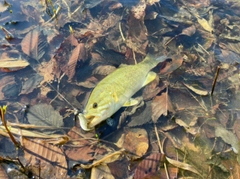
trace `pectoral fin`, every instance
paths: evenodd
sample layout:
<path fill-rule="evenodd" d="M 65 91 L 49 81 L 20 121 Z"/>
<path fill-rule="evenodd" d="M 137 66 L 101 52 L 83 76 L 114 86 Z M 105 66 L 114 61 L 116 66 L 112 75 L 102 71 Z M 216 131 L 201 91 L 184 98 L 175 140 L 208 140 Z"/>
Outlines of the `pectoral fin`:
<path fill-rule="evenodd" d="M 148 73 L 148 74 L 146 79 L 143 85 L 144 86 L 148 84 L 154 80 L 156 78 L 157 74 L 151 71 Z"/>
<path fill-rule="evenodd" d="M 129 100 L 125 102 L 123 106 L 125 107 L 137 105 L 139 102 L 138 100 L 131 98 Z"/>

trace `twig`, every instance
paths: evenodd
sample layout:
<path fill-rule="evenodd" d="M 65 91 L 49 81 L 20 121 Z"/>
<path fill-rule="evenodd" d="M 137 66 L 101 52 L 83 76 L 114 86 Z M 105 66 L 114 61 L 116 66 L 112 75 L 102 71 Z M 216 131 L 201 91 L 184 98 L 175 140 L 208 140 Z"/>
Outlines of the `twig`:
<path fill-rule="evenodd" d="M 124 42 L 126 40 L 123 34 L 121 26 L 121 22 L 119 22 L 119 28 L 120 34 Z"/>
<path fill-rule="evenodd" d="M 121 155 L 125 150 L 126 149 L 122 149 L 120 150 L 110 154 L 95 162 L 91 164 L 87 165 L 81 164 L 80 166 L 85 169 L 89 169 L 96 166 L 101 165 L 103 163 L 107 163 L 105 161 L 109 159 L 110 158 L 114 157 L 116 155 Z"/>
<path fill-rule="evenodd" d="M 155 122 L 154 124 L 154 128 L 157 139 L 161 154 L 165 154 L 164 153 L 161 143 L 160 138 L 158 134 L 157 128 Z M 168 179 L 169 179 L 169 176 L 166 164 L 166 162 L 164 162 L 164 167 L 167 178 Z"/>
<path fill-rule="evenodd" d="M 214 91 L 217 80 L 219 73 L 219 72 L 221 68 L 222 67 L 218 66 L 215 74 L 214 80 L 212 85 L 211 96 L 212 96 Z"/>
<path fill-rule="evenodd" d="M 5 115 L 7 106 L 3 106 L 5 107 L 0 107 L 0 116 L 3 124 L 8 134 L 15 146 L 15 147 L 19 148 L 22 146 L 18 143 L 20 142 L 17 142 L 15 138 L 14 138 L 12 134 L 8 128 L 7 123 L 6 125 Z"/>

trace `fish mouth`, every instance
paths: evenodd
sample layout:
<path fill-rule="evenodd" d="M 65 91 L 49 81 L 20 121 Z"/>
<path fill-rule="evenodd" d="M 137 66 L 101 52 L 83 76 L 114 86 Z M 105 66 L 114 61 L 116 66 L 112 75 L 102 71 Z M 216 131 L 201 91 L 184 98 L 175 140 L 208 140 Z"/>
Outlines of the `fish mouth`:
<path fill-rule="evenodd" d="M 85 131 L 89 131 L 95 129 L 93 128 L 102 121 L 98 120 L 100 119 L 100 116 L 86 115 L 85 115 L 81 113 L 78 116 L 80 123 L 81 128 Z"/>
<path fill-rule="evenodd" d="M 101 118 L 98 116 L 86 116 L 86 117 L 88 120 L 88 126 L 89 128 L 93 128 L 102 121 L 98 120 Z"/>
<path fill-rule="evenodd" d="M 81 128 L 85 131 L 88 131 L 93 130 L 93 127 L 89 127 L 89 123 L 90 121 L 88 120 L 93 120 L 91 119 L 95 117 L 94 116 L 88 117 L 90 116 L 86 116 L 81 113 L 79 113 L 78 116 Z"/>

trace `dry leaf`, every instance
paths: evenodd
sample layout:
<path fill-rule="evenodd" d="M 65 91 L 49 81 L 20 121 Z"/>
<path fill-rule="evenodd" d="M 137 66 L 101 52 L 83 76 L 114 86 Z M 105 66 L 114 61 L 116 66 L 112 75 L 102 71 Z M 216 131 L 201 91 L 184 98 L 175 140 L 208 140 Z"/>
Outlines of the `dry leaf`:
<path fill-rule="evenodd" d="M 9 178 L 6 172 L 2 166 L 1 165 L 0 163 L 0 179 L 9 179 Z"/>
<path fill-rule="evenodd" d="M 43 178 L 54 178 L 59 179 L 66 178 L 67 176 L 67 168 L 68 168 L 65 156 L 60 148 L 56 146 L 54 146 L 44 142 L 43 140 L 35 139 L 31 140 L 29 139 L 23 138 L 24 156 L 30 166 L 31 170 L 35 175 L 40 176 Z"/>
<path fill-rule="evenodd" d="M 165 92 L 160 95 L 162 96 L 156 96 L 153 100 L 151 104 L 152 108 L 152 119 L 154 123 L 156 123 L 158 119 L 161 115 L 167 116 L 167 111 L 169 111 L 174 112 L 171 102 L 167 93 L 168 92 Z"/>
<path fill-rule="evenodd" d="M 217 137 L 221 137 L 224 142 L 231 145 L 234 152 L 237 153 L 239 152 L 239 141 L 237 137 L 230 131 L 229 131 L 226 129 L 220 126 L 218 127 L 216 127 L 215 132 L 215 136 Z"/>
<path fill-rule="evenodd" d="M 240 119 L 238 118 L 237 118 L 234 123 L 233 128 L 234 131 L 239 140 L 240 140 Z"/>
<path fill-rule="evenodd" d="M 103 178 L 110 179 L 114 179 L 116 178 L 112 175 L 110 170 L 108 166 L 106 165 L 99 165 L 101 166 L 93 167 L 91 171 L 91 175 L 90 179 L 95 179 L 100 178 L 98 179 Z"/>
<path fill-rule="evenodd" d="M 209 94 L 207 90 L 201 89 L 199 89 L 199 86 L 195 85 L 194 84 L 190 85 L 183 83 L 187 88 L 199 95 L 203 96 L 207 96 Z"/>
<path fill-rule="evenodd" d="M 28 94 L 32 92 L 33 92 L 34 88 L 35 90 L 43 80 L 44 78 L 40 75 L 36 73 L 36 74 L 31 75 L 26 81 L 24 81 L 20 95 L 21 94 Z"/>
<path fill-rule="evenodd" d="M 166 74 L 164 75 L 168 74 L 172 73 L 172 72 L 181 66 L 183 61 L 183 57 L 179 55 L 174 55 L 176 56 L 172 56 L 172 60 L 173 61 L 169 62 L 166 61 L 162 63 L 164 64 L 165 62 L 165 64 L 164 68 L 161 69 L 160 74 Z"/>
<path fill-rule="evenodd" d="M 80 140 L 73 143 L 74 147 L 66 147 L 65 152 L 66 156 L 71 159 L 76 161 L 87 162 L 88 162 L 94 159 L 93 155 L 94 155 L 95 148 L 94 147 L 91 143 L 91 141 L 89 141 L 86 139 L 84 139 L 84 137 L 89 138 L 93 137 L 93 134 L 91 133 L 82 134 L 79 128 L 75 127 L 73 127 L 68 133 L 69 137 L 73 139 L 80 139 Z"/>
<path fill-rule="evenodd" d="M 195 35 L 196 29 L 195 24 L 194 26 L 193 24 L 192 26 L 186 28 L 181 31 L 183 32 L 179 35 L 183 35 L 192 36 L 194 33 Z"/>
<path fill-rule="evenodd" d="M 198 22 L 203 28 L 204 29 L 209 32 L 212 33 L 213 33 L 214 30 L 211 26 L 206 19 L 200 17 L 194 16 L 196 17 Z"/>
<path fill-rule="evenodd" d="M 147 157 L 142 161 L 140 163 L 136 169 L 134 173 L 134 179 L 141 179 L 147 176 L 147 175 L 156 173 L 159 170 L 160 166 L 160 162 L 163 162 L 164 156 L 163 154 L 159 153 L 153 153 Z"/>
<path fill-rule="evenodd" d="M 140 19 L 143 20 L 145 15 L 146 4 L 145 1 L 141 1 L 135 6 L 133 6 L 131 10 L 133 14 L 136 19 Z"/>
<path fill-rule="evenodd" d="M 231 171 L 231 177 L 230 175 L 229 179 L 240 179 L 240 165 L 236 162 L 234 165 L 232 170 Z"/>
<path fill-rule="evenodd" d="M 45 53 L 45 48 L 47 44 L 47 40 L 46 38 L 40 30 L 41 29 L 37 28 L 28 33 L 23 39 L 21 43 L 22 51 L 27 55 L 37 60 L 41 59 L 42 57 Z"/>
<path fill-rule="evenodd" d="M 44 79 L 41 81 L 40 85 L 44 84 L 46 82 L 52 82 L 54 79 L 54 74 L 53 72 L 55 63 L 55 59 L 51 59 L 49 62 L 45 62 L 41 63 L 42 64 L 38 66 L 37 71 L 41 76 L 43 76 Z"/>
<path fill-rule="evenodd" d="M 1 78 L 0 81 L 0 99 L 5 99 L 5 96 L 3 90 L 4 87 L 9 84 L 10 85 L 14 85 L 15 84 L 15 80 L 14 76 L 5 76 Z"/>
<path fill-rule="evenodd" d="M 47 104 L 37 104 L 30 108 L 27 114 L 27 118 L 29 122 L 29 123 L 34 124 L 40 126 L 52 126 L 59 127 L 63 126 L 63 122 L 62 117 L 59 113 L 59 112 L 54 110 L 52 106 Z"/>
<path fill-rule="evenodd" d="M 167 161 L 171 164 L 175 166 L 184 170 L 187 170 L 199 175 L 200 176 L 202 176 L 194 167 L 186 163 L 181 162 L 176 160 L 171 159 L 167 157 L 166 156 Z"/>
<path fill-rule="evenodd" d="M 147 151 L 149 146 L 148 135 L 145 129 L 135 128 L 131 128 L 133 129 L 127 129 L 124 136 L 123 143 L 120 147 L 124 148 L 124 149 L 133 154 L 138 156 L 134 156 L 134 158 L 139 158 L 143 156 Z"/>
<path fill-rule="evenodd" d="M 3 58 L 5 59 L 1 59 L 0 62 L 0 71 L 5 72 L 10 72 L 19 70 L 24 68 L 28 66 L 30 64 L 27 61 L 23 60 L 16 59 L 12 58 Z"/>
<path fill-rule="evenodd" d="M 78 61 L 82 60 L 85 61 L 86 59 L 86 52 L 85 45 L 83 43 L 79 43 L 75 48 L 76 49 L 73 49 L 71 56 L 68 62 L 65 66 L 62 67 L 62 71 L 68 76 L 69 80 L 71 80 L 75 74 L 75 69 Z"/>
<path fill-rule="evenodd" d="M 100 66 L 99 66 L 93 70 L 93 74 L 104 75 L 105 76 L 111 73 L 116 70 L 116 67 L 115 67 L 111 65 L 102 65 Z"/>

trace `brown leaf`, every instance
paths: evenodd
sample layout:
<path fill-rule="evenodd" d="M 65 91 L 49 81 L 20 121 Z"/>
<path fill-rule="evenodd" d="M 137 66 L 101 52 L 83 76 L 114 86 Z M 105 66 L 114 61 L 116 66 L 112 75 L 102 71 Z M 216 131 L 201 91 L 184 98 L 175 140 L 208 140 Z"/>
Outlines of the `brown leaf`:
<path fill-rule="evenodd" d="M 10 72 L 19 70 L 24 68 L 28 66 L 30 64 L 27 61 L 23 60 L 16 59 L 12 58 L 3 58 L 5 59 L 1 59 L 0 62 L 0 71 L 5 72 Z"/>
<path fill-rule="evenodd" d="M 93 74 L 104 75 L 105 76 L 111 73 L 116 70 L 116 67 L 109 65 L 103 65 L 99 66 L 93 70 Z"/>
<path fill-rule="evenodd" d="M 200 176 L 202 176 L 194 167 L 186 163 L 181 162 L 176 160 L 174 160 L 170 158 L 166 157 L 167 161 L 171 164 L 175 166 L 184 170 L 187 170 L 199 175 Z"/>
<path fill-rule="evenodd" d="M 207 90 L 202 89 L 201 90 L 199 86 L 196 85 L 198 84 L 194 85 L 196 84 L 189 85 L 185 83 L 183 83 L 187 88 L 199 95 L 203 96 L 207 96 L 209 94 Z"/>
<path fill-rule="evenodd" d="M 182 35 L 192 36 L 194 33 L 195 35 L 196 29 L 195 25 L 193 25 L 191 26 L 186 28 L 182 30 L 181 36 Z"/>
<path fill-rule="evenodd" d="M 153 100 L 151 104 L 152 108 L 152 119 L 154 123 L 156 123 L 158 119 L 161 115 L 167 116 L 167 111 L 169 111 L 174 112 L 171 102 L 167 93 L 168 92 L 165 92 L 160 95 L 162 96 L 156 96 Z"/>
<path fill-rule="evenodd" d="M 37 88 L 42 81 L 43 79 L 43 77 L 37 73 L 32 75 L 27 79 L 27 80 L 23 82 L 23 84 L 22 89 L 20 94 L 28 94 L 32 92 L 33 92 L 33 90 Z"/>
<path fill-rule="evenodd" d="M 166 64 L 162 70 L 161 68 L 160 74 L 169 74 L 171 73 L 182 65 L 183 60 L 182 56 L 178 55 L 176 55 L 172 57 L 172 61 L 170 62 L 166 62 Z"/>
<path fill-rule="evenodd" d="M 232 172 L 231 170 L 231 175 L 229 179 L 240 179 L 240 165 L 236 162 L 233 167 Z"/>
<path fill-rule="evenodd" d="M 54 110 L 54 109 L 51 105 L 45 104 L 43 103 L 42 105 L 41 103 L 30 107 L 28 114 L 27 112 L 27 117 L 30 124 L 33 124 L 39 126 L 52 126 L 59 127 L 63 126 L 63 121 L 62 117 L 59 113 L 58 111 Z"/>
<path fill-rule="evenodd" d="M 134 179 L 141 179 L 147 176 L 147 175 L 156 173 L 159 169 L 160 168 L 160 164 L 161 160 L 163 163 L 164 155 L 160 153 L 153 153 L 147 157 L 142 161 L 140 163 L 136 169 L 134 173 Z"/>
<path fill-rule="evenodd" d="M 9 179 L 9 178 L 6 172 L 2 166 L 1 165 L 0 163 L 0 179 Z"/>
<path fill-rule="evenodd" d="M 55 146 L 49 144 L 44 142 L 44 140 L 34 139 L 30 140 L 30 139 L 23 138 L 24 156 L 30 166 L 31 170 L 35 175 L 40 176 L 43 178 L 56 178 L 60 179 L 62 178 L 66 178 L 67 174 L 67 163 L 64 155 L 62 151 L 59 147 Z"/>
<path fill-rule="evenodd" d="M 135 128 L 132 129 L 127 129 L 126 133 L 124 137 L 124 141 L 122 147 L 132 154 L 137 155 L 137 156 L 133 158 L 139 158 L 143 156 L 147 151 L 149 146 L 148 142 L 148 135 L 145 129 Z"/>
<path fill-rule="evenodd" d="M 141 1 L 135 6 L 133 6 L 131 10 L 133 14 L 136 19 L 144 19 L 146 6 L 145 2 Z"/>
<path fill-rule="evenodd" d="M 83 139 L 86 137 L 87 138 L 93 137 L 93 134 L 91 133 L 82 134 L 79 128 L 75 127 L 73 127 L 68 133 L 69 137 L 70 137 L 73 139 L 81 139 L 73 143 L 74 147 L 66 147 L 65 153 L 67 157 L 73 160 L 77 161 L 88 162 L 94 159 L 93 157 L 94 151 L 95 151 L 93 146 L 91 144 L 87 139 Z"/>
<path fill-rule="evenodd" d="M 161 91 L 165 88 L 165 86 L 159 87 L 158 88 L 159 82 L 159 78 L 155 78 L 155 80 L 153 81 L 148 85 L 144 88 L 143 95 L 142 95 L 144 100 L 148 100 L 154 97 Z"/>
<path fill-rule="evenodd" d="M 98 79 L 93 76 L 91 77 L 90 77 L 83 82 L 80 82 L 76 84 L 79 86 L 81 86 L 87 88 L 94 88 L 98 82 Z"/>
<path fill-rule="evenodd" d="M 85 45 L 83 43 L 79 43 L 72 52 L 71 56 L 68 62 L 65 66 L 62 67 L 62 71 L 68 76 L 69 80 L 71 80 L 75 74 L 75 69 L 78 61 L 83 60 L 83 62 L 86 58 L 86 52 Z"/>
<path fill-rule="evenodd" d="M 14 76 L 4 76 L 4 77 L 0 79 L 0 99 L 5 99 L 5 94 L 4 96 L 3 88 L 7 85 L 14 85 L 15 84 L 15 80 Z"/>
<path fill-rule="evenodd" d="M 22 51 L 27 55 L 37 60 L 39 60 L 45 53 L 45 48 L 47 44 L 47 40 L 45 36 L 43 35 L 42 31 L 41 31 L 37 28 L 28 33 L 23 39 L 21 43 Z"/>
<path fill-rule="evenodd" d="M 52 82 L 54 80 L 54 76 L 55 74 L 53 72 L 56 64 L 55 63 L 55 59 L 52 58 L 49 62 L 45 62 L 41 63 L 42 64 L 38 66 L 37 71 L 40 75 L 44 77 L 45 78 L 41 81 L 40 85 L 44 84 L 46 82 Z"/>
<path fill-rule="evenodd" d="M 240 140 L 240 119 L 238 118 L 237 118 L 234 123 L 233 128 L 233 129 L 239 140 Z"/>

